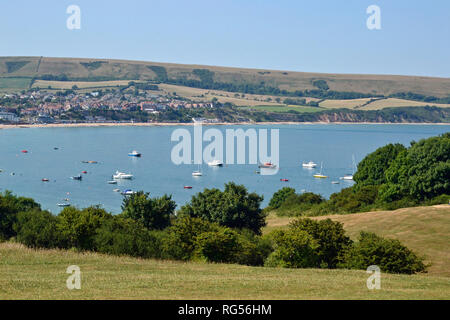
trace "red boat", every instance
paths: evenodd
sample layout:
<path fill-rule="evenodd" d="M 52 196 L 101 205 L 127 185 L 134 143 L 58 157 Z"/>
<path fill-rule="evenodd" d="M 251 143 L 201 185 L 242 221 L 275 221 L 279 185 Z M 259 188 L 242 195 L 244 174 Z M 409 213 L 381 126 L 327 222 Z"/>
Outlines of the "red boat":
<path fill-rule="evenodd" d="M 280 181 L 287 182 L 290 180 L 288 179 L 280 179 Z"/>
<path fill-rule="evenodd" d="M 23 150 L 20 152 L 24 153 L 28 153 L 28 151 L 27 150 Z"/>
<path fill-rule="evenodd" d="M 43 177 L 42 182 L 49 182 L 49 179 L 45 178 L 44 179 Z"/>
<path fill-rule="evenodd" d="M 87 174 L 87 171 L 82 171 L 83 174 Z"/>
<path fill-rule="evenodd" d="M 191 189 L 194 187 L 190 186 L 184 186 L 184 189 Z"/>

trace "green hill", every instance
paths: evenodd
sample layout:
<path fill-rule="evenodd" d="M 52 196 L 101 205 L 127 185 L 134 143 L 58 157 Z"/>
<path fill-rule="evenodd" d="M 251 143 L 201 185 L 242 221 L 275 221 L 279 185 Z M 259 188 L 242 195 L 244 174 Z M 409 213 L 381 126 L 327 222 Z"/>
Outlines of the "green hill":
<path fill-rule="evenodd" d="M 251 91 L 265 91 L 269 95 L 271 91 L 278 90 L 290 93 L 299 90 L 315 90 L 325 92 L 342 92 L 363 94 L 369 96 L 388 95 L 410 92 L 421 95 L 442 98 L 448 97 L 450 90 L 450 79 L 413 76 L 381 75 L 329 74 L 234 68 L 211 66 L 175 64 L 137 61 L 90 59 L 34 57 L 0 57 L 0 88 L 6 89 L 11 82 L 10 88 L 17 88 L 20 81 L 23 88 L 30 87 L 30 80 L 50 80 L 95 81 L 128 80 L 153 80 L 165 83 L 226 90 L 233 91 L 238 87 Z M 355 94 L 354 98 L 363 98 Z M 398 98 L 408 98 L 403 95 Z M 338 99 L 338 95 L 333 98 Z"/>

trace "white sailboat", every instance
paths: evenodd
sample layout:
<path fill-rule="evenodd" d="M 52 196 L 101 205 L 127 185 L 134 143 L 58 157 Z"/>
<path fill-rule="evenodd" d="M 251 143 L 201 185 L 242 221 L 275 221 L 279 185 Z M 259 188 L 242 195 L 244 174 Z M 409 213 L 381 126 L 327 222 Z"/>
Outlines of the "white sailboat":
<path fill-rule="evenodd" d="M 340 177 L 341 180 L 344 180 L 353 181 L 353 177 L 356 171 L 356 164 L 354 155 L 352 155 L 352 159 L 353 173 L 351 174 L 347 174 L 343 177 Z"/>
<path fill-rule="evenodd" d="M 192 172 L 192 176 L 197 177 L 201 176 L 203 175 L 200 169 L 200 163 L 198 166 L 198 170 Z"/>
<path fill-rule="evenodd" d="M 307 168 L 314 168 L 318 165 L 312 161 L 307 162 L 309 163 L 304 163 L 303 161 L 302 166 L 302 167 Z"/>
<path fill-rule="evenodd" d="M 219 160 L 215 159 L 217 160 L 214 160 L 210 162 L 208 162 L 208 165 L 211 166 L 219 166 L 219 167 L 223 166 L 223 162 Z"/>
<path fill-rule="evenodd" d="M 113 179 L 129 179 L 127 180 L 133 179 L 133 175 L 131 174 L 124 173 L 122 172 L 116 171 L 116 174 L 113 175 Z"/>
<path fill-rule="evenodd" d="M 323 170 L 323 163 L 322 161 L 321 166 L 320 173 L 316 174 L 313 175 L 314 178 L 328 178 L 328 176 L 322 174 Z"/>

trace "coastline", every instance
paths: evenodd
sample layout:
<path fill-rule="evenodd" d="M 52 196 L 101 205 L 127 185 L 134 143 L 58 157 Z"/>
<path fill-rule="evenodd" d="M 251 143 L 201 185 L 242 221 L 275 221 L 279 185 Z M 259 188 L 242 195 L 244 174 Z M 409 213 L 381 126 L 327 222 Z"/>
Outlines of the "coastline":
<path fill-rule="evenodd" d="M 16 129 L 39 128 L 70 128 L 93 127 L 147 127 L 170 126 L 192 126 L 196 123 L 168 123 L 164 122 L 156 123 L 131 123 L 69 123 L 65 124 L 61 123 L 55 124 L 0 124 L 0 129 Z M 450 125 L 450 123 L 423 123 L 419 122 L 415 123 L 403 123 L 381 122 L 235 122 L 233 123 L 203 123 L 204 126 L 208 126 L 241 125 L 245 126 L 250 125 L 335 125 L 358 124 L 367 125 L 369 124 L 376 125 Z"/>

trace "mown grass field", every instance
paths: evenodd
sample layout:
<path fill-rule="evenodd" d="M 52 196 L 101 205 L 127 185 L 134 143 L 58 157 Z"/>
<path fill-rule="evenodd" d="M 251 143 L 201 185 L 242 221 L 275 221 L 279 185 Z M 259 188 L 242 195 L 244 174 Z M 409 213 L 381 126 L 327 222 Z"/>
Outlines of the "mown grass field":
<path fill-rule="evenodd" d="M 360 231 L 370 231 L 385 237 L 397 239 L 419 255 L 425 257 L 427 263 L 431 264 L 427 271 L 431 275 L 450 277 L 450 205 L 437 205 L 439 206 L 407 208 L 390 211 L 379 211 L 345 215 L 337 215 L 318 217 L 313 217 L 313 219 L 320 219 L 331 218 L 332 220 L 342 222 L 346 230 L 352 239 L 356 240 Z M 284 217 L 279 217 L 272 214 L 267 220 L 268 224 L 264 231 L 266 233 L 277 228 L 282 228 L 287 226 L 294 218 Z"/>
<path fill-rule="evenodd" d="M 450 278 L 425 275 L 403 275 L 381 274 L 381 290 L 368 290 L 366 286 L 367 275 L 364 271 L 346 270 L 296 269 L 280 269 L 219 264 L 190 263 L 150 260 L 143 260 L 126 257 L 118 257 L 89 253 L 77 253 L 70 251 L 46 250 L 32 250 L 18 244 L 2 243 L 0 247 L 0 299 L 192 299 L 197 300 L 220 299 L 450 299 Z M 68 290 L 66 286 L 66 268 L 71 265 L 78 265 L 81 270 L 81 290 Z"/>
<path fill-rule="evenodd" d="M 407 275 L 381 274 L 381 290 L 372 291 L 367 289 L 366 282 L 368 275 L 365 271 L 352 270 L 286 269 L 219 264 L 189 263 L 169 261 L 147 260 L 98 254 L 56 250 L 33 250 L 16 243 L 0 243 L 0 299 L 192 299 L 196 300 L 219 299 L 450 299 L 450 275 L 447 265 L 449 261 L 450 207 L 443 206 L 408 208 L 389 212 L 383 211 L 340 216 L 329 216 L 334 220 L 343 222 L 345 228 L 352 238 L 356 237 L 360 230 L 374 231 L 381 235 L 398 239 L 421 255 L 425 255 L 432 264 L 427 274 Z M 82 273 L 82 290 L 67 290 L 66 285 L 66 268 L 71 265 L 78 265 Z M 269 225 L 264 232 L 286 226 L 290 219 L 271 216 L 268 221 Z"/>

